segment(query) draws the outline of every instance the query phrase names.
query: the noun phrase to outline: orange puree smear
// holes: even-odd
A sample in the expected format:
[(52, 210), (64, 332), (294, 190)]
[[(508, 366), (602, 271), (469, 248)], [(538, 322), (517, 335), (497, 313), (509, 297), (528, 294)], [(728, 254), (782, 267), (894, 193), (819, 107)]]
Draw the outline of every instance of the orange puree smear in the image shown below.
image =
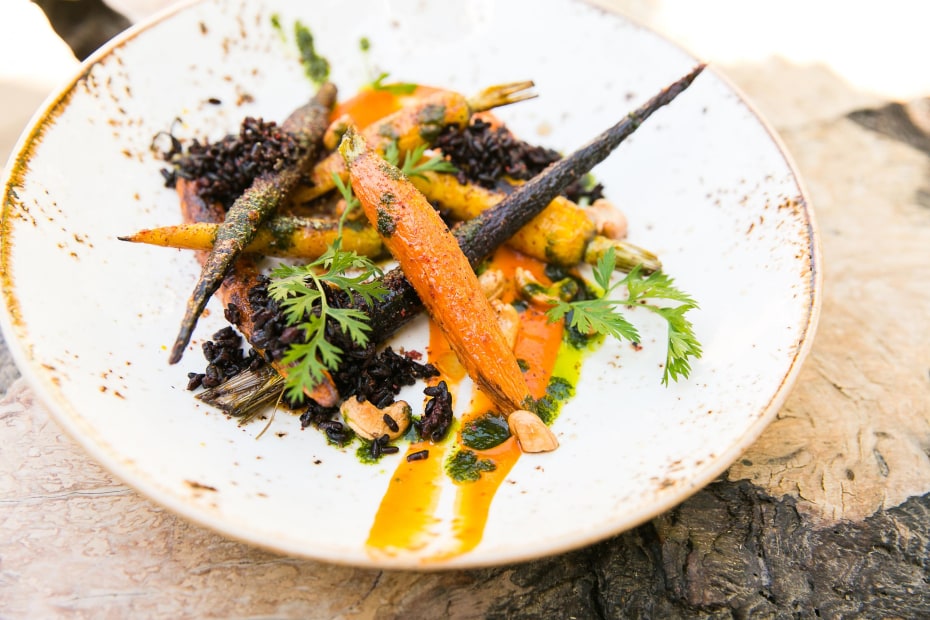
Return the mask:
[(396, 94), (388, 90), (369, 88), (364, 89), (351, 98), (337, 104), (331, 114), (330, 120), (334, 121), (345, 115), (349, 116), (358, 128), (364, 128), (388, 115), (393, 113), (416, 100), (441, 90), (433, 87), (418, 85), (410, 94)]
[[(462, 445), (460, 432), (438, 444), (427, 442), (412, 444), (406, 454), (429, 449), (429, 459), (411, 462), (403, 459), (393, 475), (370, 530), (367, 546), (372, 555), (393, 555), (412, 554), (427, 562), (446, 559), (470, 551), (481, 541), (492, 501), (497, 491), (522, 454), (513, 436), (489, 450), (473, 450), (479, 458), (492, 461), (495, 465), (494, 471), (482, 472), (479, 481), (455, 483), (451, 522), (443, 523), (437, 512), (443, 488), (449, 489), (444, 468), (444, 459)], [(549, 324), (543, 311), (530, 306), (523, 310), (514, 354), (529, 366), (525, 376), (533, 397), (539, 399), (545, 394), (562, 340), (562, 322)], [(436, 325), (430, 324), (429, 360), (439, 368), (453, 395), (453, 403), (464, 372)], [(529, 269), (544, 285), (549, 283), (541, 262), (505, 248), (496, 252), (488, 267), (503, 270), (510, 282), (517, 266)], [(462, 422), (481, 417), (495, 408), (482, 392), (476, 390), (466, 410), (461, 416)], [(507, 290), (502, 299), (507, 303), (517, 296), (515, 290)]]

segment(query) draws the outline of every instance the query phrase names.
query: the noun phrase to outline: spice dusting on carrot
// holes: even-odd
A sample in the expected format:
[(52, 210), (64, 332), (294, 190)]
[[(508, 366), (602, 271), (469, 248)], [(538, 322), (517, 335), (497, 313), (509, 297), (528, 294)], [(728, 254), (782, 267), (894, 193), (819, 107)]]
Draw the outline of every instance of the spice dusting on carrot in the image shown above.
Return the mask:
[(488, 394), (504, 415), (527, 406), (532, 399), (518, 364), (499, 327), (494, 313), (467, 258), (435, 209), (396, 168), (388, 164), (370, 148), (362, 137), (350, 127), (345, 135), (339, 149), (346, 162), (352, 186), (369, 220), (381, 230), (389, 221), (390, 234), (383, 234), (384, 242), (425, 305), (430, 315), (444, 333), (455, 353), (477, 385)]

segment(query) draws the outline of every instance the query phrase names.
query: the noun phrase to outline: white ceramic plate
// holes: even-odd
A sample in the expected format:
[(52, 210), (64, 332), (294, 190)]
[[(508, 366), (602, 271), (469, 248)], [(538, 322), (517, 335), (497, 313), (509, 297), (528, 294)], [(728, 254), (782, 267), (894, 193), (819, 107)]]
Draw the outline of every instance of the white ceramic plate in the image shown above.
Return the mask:
[[(333, 79), (347, 96), (383, 68), (394, 79), (442, 86), (468, 93), (504, 80), (535, 79), (539, 98), (499, 112), (523, 139), (569, 152), (695, 66), (695, 58), (646, 29), (577, 0), (472, 0), (455, 4), (397, 0), (320, 0), (310, 3), (267, 0), (188, 4), (118, 38), (84, 65), (80, 74), (41, 110), (12, 159), (4, 192), (2, 231), (3, 332), (21, 369), (59, 421), (97, 460), (155, 502), (228, 536), (293, 555), (344, 563), (393, 567), (463, 567), (516, 561), (563, 551), (610, 536), (668, 509), (716, 477), (757, 437), (785, 399), (811, 342), (819, 307), (819, 257), (813, 217), (791, 164), (769, 129), (730, 85), (710, 68), (674, 103), (657, 114), (594, 172), (629, 216), (632, 240), (659, 253), (668, 272), (703, 304), (692, 316), (705, 350), (690, 379), (666, 388), (660, 384), (664, 327), (644, 311), (632, 316), (644, 335), (642, 351), (610, 343), (585, 365), (577, 392), (553, 427), (563, 445), (552, 454), (521, 458), (496, 496), (480, 543), (472, 551), (435, 562), (427, 558), (447, 542), (439, 531), (431, 549), (372, 556), (364, 544), (397, 457), (371, 467), (326, 444), (320, 433), (299, 430), (297, 419), (279, 414), (263, 439), (255, 440), (261, 424), (242, 427), (195, 401), (185, 387), (187, 372), (203, 367), (197, 351), (170, 367), (166, 356), (198, 269), (191, 254), (121, 243), (117, 235), (179, 221), (177, 198), (162, 183), (150, 144), (155, 133), (174, 127), (177, 136), (218, 138), (250, 115), (279, 120), (313, 93), (292, 44), (270, 25), (275, 13), (287, 29), (298, 18), (314, 32), (318, 51), (332, 61)], [(195, 333), (195, 346), (223, 324), (215, 304)], [(372, 41), (369, 58), (358, 49), (362, 36)]]

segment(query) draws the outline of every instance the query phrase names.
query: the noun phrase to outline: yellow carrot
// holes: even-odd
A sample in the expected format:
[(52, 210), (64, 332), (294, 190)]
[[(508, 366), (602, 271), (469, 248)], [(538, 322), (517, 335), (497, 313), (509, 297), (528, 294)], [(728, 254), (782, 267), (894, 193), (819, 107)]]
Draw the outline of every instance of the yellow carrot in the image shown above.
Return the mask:
[[(285, 258), (316, 258), (326, 251), (338, 235), (338, 224), (336, 220), (280, 216), (272, 218), (259, 229), (256, 236), (242, 252)], [(201, 222), (143, 230), (118, 238), (124, 241), (182, 249), (199, 250), (211, 250), (219, 224)], [(379, 235), (366, 223), (360, 227), (350, 223), (343, 228), (342, 249), (371, 257), (378, 257), (384, 250)]]
[[(596, 226), (584, 209), (564, 196), (558, 196), (541, 212), (510, 238), (507, 245), (530, 256), (551, 263), (567, 267), (583, 262), (594, 264), (612, 246), (617, 258), (617, 268), (626, 272), (640, 264), (647, 274), (662, 268), (659, 259), (652, 253), (623, 240), (610, 239), (596, 234)], [(470, 220), (499, 203), (506, 197), (505, 193), (470, 183), (460, 183), (455, 175), (426, 171), (411, 178), (411, 182), (434, 204), (454, 220)]]
[(346, 162), (352, 186), (367, 216), (382, 237), (385, 245), (400, 265), (401, 269), (472, 379), (505, 414), (528, 407), (532, 399), (518, 363), (497, 322), (496, 316), (459, 244), (433, 207), (397, 168), (384, 161), (355, 130), (350, 129), (345, 135), (339, 149)]

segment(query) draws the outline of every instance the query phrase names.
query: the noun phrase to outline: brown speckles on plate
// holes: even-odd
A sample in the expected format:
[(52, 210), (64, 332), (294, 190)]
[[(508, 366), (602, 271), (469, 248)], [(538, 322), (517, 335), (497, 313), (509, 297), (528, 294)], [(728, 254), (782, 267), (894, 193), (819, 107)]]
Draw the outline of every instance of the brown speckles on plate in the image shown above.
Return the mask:
[(191, 480), (184, 480), (184, 483), (191, 489), (195, 491), (204, 491), (216, 493), (218, 489), (214, 487), (197, 481)]

